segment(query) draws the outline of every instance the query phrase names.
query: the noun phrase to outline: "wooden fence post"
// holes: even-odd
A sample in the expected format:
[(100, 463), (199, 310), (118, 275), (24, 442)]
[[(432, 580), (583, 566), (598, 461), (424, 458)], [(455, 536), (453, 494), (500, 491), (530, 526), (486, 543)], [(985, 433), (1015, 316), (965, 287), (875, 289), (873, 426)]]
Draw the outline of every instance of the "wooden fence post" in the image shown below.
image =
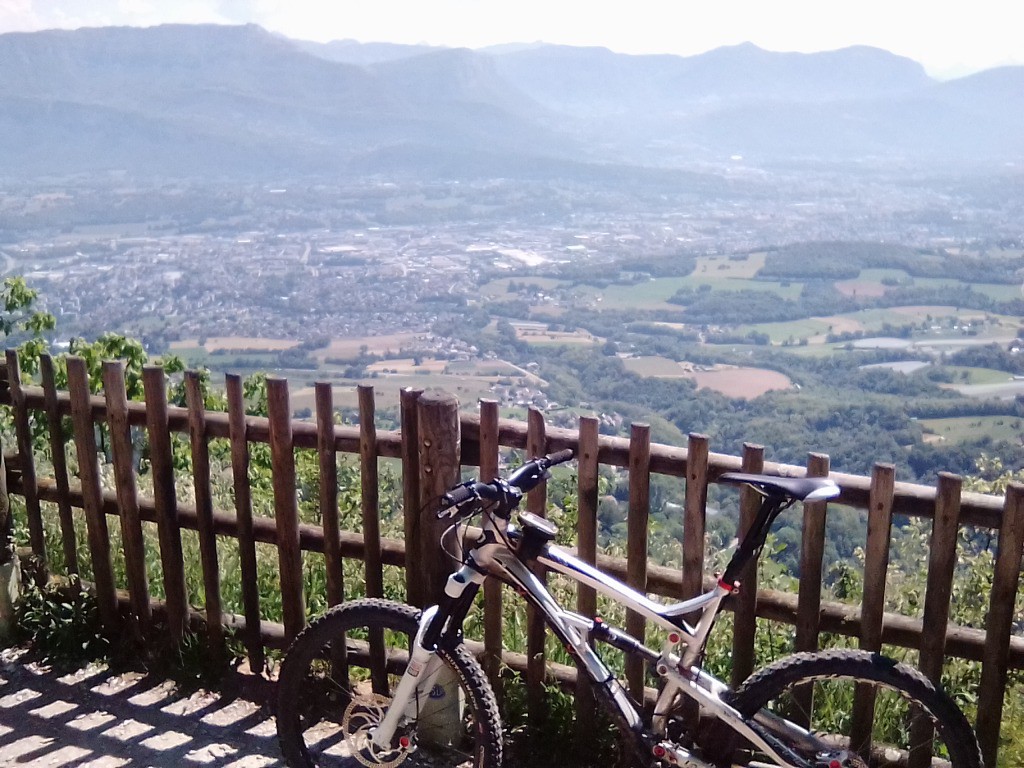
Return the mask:
[[(627, 517), (627, 585), (644, 595), (647, 591), (648, 523), (650, 512), (650, 427), (646, 424), (633, 424), (631, 428), (630, 445), (629, 487), (629, 505)], [(628, 656), (626, 660), (626, 677), (629, 691), (636, 701), (644, 702), (644, 673), (646, 662), (635, 656)], [(646, 622), (642, 614), (627, 610), (625, 628), (630, 635), (644, 643)]]
[(90, 389), (85, 361), (82, 357), (70, 356), (66, 360), (74, 434), (87, 528), (87, 535), (100, 618), (105, 631), (111, 634), (118, 628), (119, 620), (117, 601), (111, 559), (109, 534), (102, 501), (102, 493), (94, 422), (92, 418)]
[(703, 588), (705, 536), (705, 516), (707, 497), (709, 444), (707, 436), (694, 433), (689, 435), (686, 465), (686, 481), (684, 503), (682, 594), (684, 600), (694, 598), (701, 594)]
[[(400, 414), (402, 479), (403, 491), (403, 516), (405, 539), (407, 551), (420, 555), (419, 547), (421, 526), (420, 507), (423, 502), (421, 498), (421, 482), (418, 416), (418, 401), (423, 391), (405, 387), (400, 394)], [(405, 567), (406, 599), (410, 604), (420, 607), (427, 606), (420, 572), (419, 574), (409, 561)]]
[(439, 538), (447, 524), (436, 519), (439, 497), (460, 480), (461, 436), (457, 397), (441, 390), (432, 389), (423, 393), (417, 400), (420, 479), (420, 515), (417, 540), (408, 542), (407, 561), (413, 571), (418, 567), (423, 586), (423, 596), (427, 605), (439, 603), (451, 566), (450, 560), (440, 549)]
[[(577, 550), (580, 558), (591, 565), (596, 565), (597, 547), (597, 522), (599, 482), (599, 420), (594, 417), (581, 417), (579, 422), (578, 457), (578, 499)], [(595, 752), (593, 735), (596, 722), (595, 696), (587, 675), (578, 675), (576, 693), (577, 742), (583, 757), (593, 758)], [(597, 616), (596, 590), (580, 583), (577, 594), (577, 609), (581, 615), (588, 617)]]
[(185, 377), (186, 393), (197, 521), (204, 590), (207, 641), (215, 655), (221, 652), (224, 636), (220, 589), (219, 562), (214, 524), (209, 447), (207, 442), (205, 404), (199, 372), (187, 371)]
[(6, 349), (6, 355), (8, 382), (12, 405), (22, 481), (31, 548), (43, 568), (48, 570), (44, 535), (38, 489), (29, 416), (21, 381), (20, 363), (16, 350)]
[(1021, 573), (1021, 560), (1024, 547), (1024, 484), (1012, 483), (1007, 489), (999, 534), (992, 586), (978, 699), (976, 727), (984, 764), (994, 768), (997, 764), (1000, 730), (1007, 679), (1007, 666), (1010, 638), (1013, 628), (1016, 601)]
[(124, 363), (120, 361), (104, 361), (102, 367), (108, 426), (110, 433), (116, 492), (118, 504), (131, 608), (143, 636), (148, 632), (151, 622), (151, 607), (145, 559), (145, 545), (140, 515), (133, 442), (128, 417), (128, 403), (124, 379)]
[(225, 380), (228, 403), (229, 434), (238, 536), (239, 560), (242, 577), (242, 594), (245, 623), (244, 640), (248, 654), (250, 670), (257, 673), (264, 669), (265, 659), (261, 631), (260, 597), (258, 587), (258, 574), (249, 473), (249, 458), (243, 384), (241, 377), (236, 374), (227, 374)]
[(69, 481), (65, 451), (66, 443), (62, 420), (59, 410), (55, 379), (55, 372), (52, 356), (43, 354), (40, 358), (40, 371), (43, 390), (48, 433), (51, 447), (54, 476), (58, 491), (58, 512), (61, 530), (62, 548), (67, 574), (79, 574), (77, 551), (77, 544), (73, 512), (69, 499)]
[(180, 524), (178, 518), (164, 369), (158, 366), (144, 366), (143, 381), (155, 508), (169, 630), (174, 641), (180, 644), (188, 622), (188, 612)]
[(296, 485), (296, 476), (288, 382), (280, 378), (267, 378), (269, 427), (275, 515), (282, 596), (282, 607), (286, 638), (290, 642), (305, 627), (305, 604), (303, 588), (302, 559), (299, 536), (299, 520)]
[[(736, 598), (736, 607), (734, 615), (733, 660), (731, 671), (731, 683), (735, 687), (752, 673), (755, 663), (756, 610), (758, 576), (757, 559), (750, 561), (739, 576), (741, 586)], [(753, 488), (745, 484), (740, 490), (740, 514), (737, 535), (742, 538), (750, 530), (760, 505), (760, 497)], [(747, 443), (743, 445), (742, 471), (755, 474), (762, 473), (764, 465), (764, 446)]]
[[(794, 649), (798, 652), (818, 650), (820, 618), (827, 501), (803, 503), (803, 530), (800, 559), (800, 571), (798, 591), (798, 606)], [(796, 722), (807, 728), (810, 722), (803, 722), (805, 716), (812, 712), (814, 685), (804, 685), (794, 691)], [(808, 456), (807, 477), (827, 477), (829, 473), (829, 458), (826, 454), (813, 453)]]
[[(535, 729), (547, 716), (544, 694), (544, 683), (546, 676), (545, 636), (546, 628), (540, 612), (533, 605), (527, 605), (527, 717), (530, 728)], [(543, 455), (546, 448), (546, 427), (542, 411), (531, 407), (528, 411), (527, 434), (527, 459)], [(546, 481), (542, 481), (526, 495), (526, 507), (528, 511), (542, 517), (547, 517), (547, 496)], [(536, 564), (534, 572), (542, 581), (545, 577), (543, 568)]]
[(376, 439), (374, 389), (369, 385), (358, 385), (357, 390), (359, 411), (361, 500), (365, 559), (364, 558), (366, 597), (383, 597), (383, 569), (381, 555), (378, 475), (378, 461)]
[[(484, 668), (500, 702), (502, 698), (501, 658), (503, 646), (502, 629), (502, 583), (493, 577), (484, 583)], [(480, 481), (489, 482), (498, 477), (499, 465), (499, 414), (497, 400), (481, 399), (480, 404), (480, 430), (479, 441)]]
[(340, 517), (337, 497), (338, 485), (337, 455), (335, 441), (335, 429), (332, 387), (330, 383), (321, 381), (315, 384), (319, 465), (319, 496), (322, 525), (324, 532), (324, 548), (328, 605), (333, 607), (344, 601), (344, 581), (340, 539)]
[[(929, 561), (923, 619), (927, 632), (923, 633), (920, 647), (919, 668), (933, 683), (940, 683), (944, 657), (949, 609), (956, 558), (956, 549), (959, 530), (960, 503), (962, 482), (960, 477), (942, 471), (938, 477), (934, 515), (929, 550)], [(934, 730), (930, 721), (923, 717), (914, 717), (911, 726), (911, 739), (914, 744), (931, 744)], [(925, 768), (931, 765), (931, 749), (920, 748), (912, 752), (908, 763), (910, 768)]]
[[(875, 464), (869, 494), (868, 518), (862, 603), (860, 649), (877, 652), (881, 649), (886, 577), (888, 566), (895, 482), (895, 467), (890, 464)], [(858, 687), (855, 692), (853, 706), (850, 738), (852, 743), (861, 744), (870, 739), (875, 707), (874, 689)]]

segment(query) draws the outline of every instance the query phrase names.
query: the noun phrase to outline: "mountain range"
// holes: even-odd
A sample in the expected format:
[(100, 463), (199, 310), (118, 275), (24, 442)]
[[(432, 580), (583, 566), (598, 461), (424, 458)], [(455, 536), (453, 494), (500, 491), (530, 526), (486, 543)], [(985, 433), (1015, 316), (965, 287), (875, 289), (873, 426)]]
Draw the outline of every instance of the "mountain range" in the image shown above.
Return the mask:
[(469, 50), (340, 41), (324, 44), (290, 40), (254, 26), (169, 25), (150, 28), (99, 28), (0, 35), (0, 177), (18, 178), (125, 171), (129, 174), (210, 178), (363, 174), (442, 176), (571, 176), (575, 174), (621, 174), (625, 168), (671, 169), (726, 162), (741, 155), (747, 163), (878, 162), (965, 168), (1024, 162), (1024, 67), (998, 68), (944, 83), (930, 78), (918, 63), (875, 48), (857, 47), (817, 54), (772, 53), (746, 43), (690, 57), (623, 55), (604, 49), (536, 44)]

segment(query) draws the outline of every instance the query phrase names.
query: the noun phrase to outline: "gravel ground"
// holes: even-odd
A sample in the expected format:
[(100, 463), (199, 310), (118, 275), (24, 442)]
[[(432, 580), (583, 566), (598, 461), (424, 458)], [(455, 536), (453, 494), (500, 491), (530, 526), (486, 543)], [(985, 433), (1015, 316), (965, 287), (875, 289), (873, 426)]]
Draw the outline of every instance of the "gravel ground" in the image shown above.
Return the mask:
[(239, 768), (284, 767), (277, 746), (275, 723), (267, 703), (272, 686), (266, 679), (239, 670), (218, 686), (218, 691), (183, 689), (173, 682), (136, 672), (115, 672), (100, 664), (73, 671), (57, 670), (28, 661), (22, 651), (8, 649), (0, 653), (0, 765), (28, 768), (109, 768), (153, 766), (207, 766)]

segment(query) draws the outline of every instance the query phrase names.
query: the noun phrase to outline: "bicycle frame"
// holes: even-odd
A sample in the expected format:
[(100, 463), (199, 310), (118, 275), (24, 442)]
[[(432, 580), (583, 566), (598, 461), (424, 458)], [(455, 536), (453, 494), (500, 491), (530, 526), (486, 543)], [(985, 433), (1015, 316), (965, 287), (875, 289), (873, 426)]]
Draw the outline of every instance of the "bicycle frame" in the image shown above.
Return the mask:
[[(670, 712), (678, 710), (677, 697), (688, 697), (778, 762), (778, 766), (791, 766), (761, 731), (721, 698), (728, 686), (699, 668), (701, 655), (723, 601), (736, 587), (722, 578), (714, 588), (692, 599), (667, 605), (656, 602), (559, 547), (545, 541), (536, 548), (536, 558), (522, 556), (528, 529), (520, 534), (519, 552), (507, 547), (506, 521), (486, 516), (480, 538), (464, 555), (462, 568), (450, 576), (445, 587), (446, 601), (424, 611), (408, 668), (400, 683), (385, 718), (369, 735), (375, 744), (389, 745), (401, 720), (412, 713), (420, 692), (429, 690), (442, 664), (435, 650), (441, 642), (461, 643), (461, 624), (485, 578), (494, 576), (514, 589), (542, 613), (549, 626), (593, 684), (598, 697), (625, 730), (632, 735), (641, 753), (679, 765), (710, 768), (708, 764), (666, 738)], [(593, 589), (641, 615), (669, 634), (658, 652), (618, 628), (562, 608), (529, 566), (533, 559), (543, 567)], [(591, 646), (592, 638), (649, 661), (665, 683), (656, 701), (651, 729), (644, 729), (641, 711)], [(795, 740), (814, 739), (801, 728), (786, 721), (774, 725)], [(756, 556), (757, 547), (741, 547), (734, 562)], [(770, 508), (766, 501), (761, 515), (768, 524), (781, 505)], [(699, 611), (701, 616), (694, 627), (684, 617)]]

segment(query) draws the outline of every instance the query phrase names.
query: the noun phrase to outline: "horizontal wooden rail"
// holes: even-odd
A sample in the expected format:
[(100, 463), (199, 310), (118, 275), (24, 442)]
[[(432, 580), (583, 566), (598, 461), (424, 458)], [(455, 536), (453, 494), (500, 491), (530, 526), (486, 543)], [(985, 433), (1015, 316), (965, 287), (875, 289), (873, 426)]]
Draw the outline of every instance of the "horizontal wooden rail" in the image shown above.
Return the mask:
[[(861, 631), (860, 606), (833, 602), (822, 602), (820, 608), (820, 631), (858, 638)], [(756, 616), (791, 625), (796, 625), (798, 595), (775, 590), (758, 590)], [(894, 613), (884, 613), (881, 642), (902, 647), (919, 647), (924, 632), (921, 620)], [(985, 630), (950, 625), (947, 635), (947, 650), (952, 655), (975, 661), (982, 661), (985, 647)], [(650, 593), (674, 600), (682, 599), (683, 585), (679, 569), (649, 564), (647, 572), (647, 583)], [(382, 538), (381, 543), (382, 564), (403, 567), (406, 563), (406, 547), (404, 541)], [(324, 535), (321, 526), (299, 524), (300, 542), (303, 550), (324, 553)], [(361, 560), (365, 558), (365, 544), (362, 534), (340, 531), (341, 556)], [(278, 538), (275, 522), (272, 518), (253, 517), (253, 536), (256, 541), (277, 546)], [(237, 538), (240, 531), (234, 513), (215, 511), (213, 519), (215, 534)], [(627, 560), (599, 554), (596, 562), (600, 569), (620, 579), (627, 577)], [(1010, 637), (1008, 668), (1024, 670), (1024, 635)], [(198, 518), (194, 506), (179, 504), (178, 513), (182, 529), (198, 530)], [(61, 497), (55, 481), (42, 479), (39, 483), (39, 499), (54, 503)], [(145, 497), (139, 499), (139, 512), (142, 520), (155, 523), (157, 516), (153, 500)], [(103, 511), (112, 518), (120, 514), (115, 492), (104, 492), (102, 502)], [(81, 487), (72, 482), (68, 496), (73, 507), (81, 508), (83, 501)], [(20, 477), (13, 476), (9, 491), (18, 494), (22, 492)], [(725, 608), (732, 611), (733, 604), (727, 600)], [(713, 587), (713, 581), (706, 580), (705, 588)]]
[[(935, 487), (903, 482), (896, 482), (893, 513), (929, 519), (933, 519), (936, 494)], [(1002, 503), (999, 498), (977, 493), (964, 493), (961, 502), (960, 522), (997, 530), (1002, 518)], [(686, 475), (687, 449), (659, 444), (651, 444), (650, 473), (681, 477)], [(834, 502), (865, 509), (869, 504), (870, 478), (832, 471), (829, 476), (842, 488), (842, 495)], [(624, 469), (629, 467), (629, 438), (599, 436), (598, 463)], [(468, 466), (478, 466), (480, 421), (477, 414), (460, 416), (463, 446), (462, 463)], [(499, 420), (499, 445), (526, 450), (527, 428), (523, 423)], [(377, 431), (376, 436), (376, 454), (383, 458), (402, 458), (401, 431)], [(722, 473), (741, 470), (741, 459), (736, 456), (711, 452), (708, 460), (709, 480), (714, 483)], [(360, 451), (360, 432), (358, 427), (338, 426), (335, 430), (335, 450), (357, 456)], [(313, 422), (296, 421), (293, 425), (293, 447), (314, 450), (318, 448), (317, 425)], [(547, 428), (546, 435), (548, 450), (578, 449), (578, 431), (561, 428)], [(206, 412), (206, 437), (226, 439), (230, 437), (229, 415), (225, 412)], [(270, 443), (269, 418), (245, 416), (245, 429), (249, 442)], [(784, 477), (802, 477), (806, 475), (806, 467), (765, 461), (763, 472)], [(188, 408), (170, 406), (167, 410), (170, 431), (188, 434)], [(22, 391), (26, 409), (45, 409), (46, 402), (44, 390), (38, 386), (23, 386)], [(135, 426), (146, 426), (146, 403), (133, 401), (128, 404), (128, 421)], [(106, 402), (102, 396), (91, 396), (90, 405), (93, 420), (101, 424), (107, 420)], [(61, 415), (71, 415), (70, 395), (65, 392), (57, 392), (56, 407)], [(0, 404), (10, 404), (10, 393), (2, 393)]]

